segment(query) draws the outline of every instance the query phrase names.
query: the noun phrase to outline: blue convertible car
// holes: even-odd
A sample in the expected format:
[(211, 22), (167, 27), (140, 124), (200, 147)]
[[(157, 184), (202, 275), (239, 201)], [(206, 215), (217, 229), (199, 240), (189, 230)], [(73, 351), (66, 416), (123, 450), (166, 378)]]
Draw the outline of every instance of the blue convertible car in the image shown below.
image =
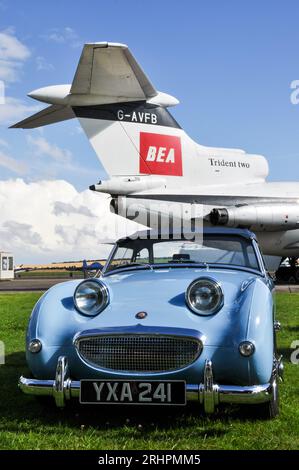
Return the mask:
[(150, 231), (140, 232), (136, 236), (119, 240), (115, 245), (103, 270), (95, 278), (61, 283), (48, 290), (35, 305), (29, 323), (26, 342), (26, 355), (32, 378), (20, 377), (19, 386), (24, 393), (42, 396), (53, 396), (57, 406), (63, 407), (68, 400), (76, 399), (82, 404), (185, 405), (188, 400), (196, 400), (208, 414), (213, 412), (216, 406), (223, 403), (252, 404), (258, 406), (271, 418), (278, 414), (278, 379), (282, 376), (283, 366), (276, 353), (275, 332), (280, 324), (274, 320), (273, 282), (267, 273), (254, 234), (246, 230), (232, 229), (206, 229), (203, 234), (188, 236), (174, 233), (170, 236)]

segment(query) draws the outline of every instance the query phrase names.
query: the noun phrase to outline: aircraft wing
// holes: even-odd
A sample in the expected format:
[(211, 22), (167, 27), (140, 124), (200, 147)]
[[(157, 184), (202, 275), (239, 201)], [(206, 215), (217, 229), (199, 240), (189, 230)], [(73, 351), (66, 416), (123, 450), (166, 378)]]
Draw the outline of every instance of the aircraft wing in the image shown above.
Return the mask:
[(58, 122), (74, 118), (75, 115), (71, 107), (67, 107), (60, 105), (51, 105), (39, 112), (9, 127), (18, 128), (29, 129), (38, 127)]
[(92, 94), (115, 98), (123, 98), (123, 101), (133, 101), (144, 100), (157, 95), (157, 92), (135, 59), (126, 45), (111, 43), (93, 43), (84, 45), (71, 88), (71, 94)]

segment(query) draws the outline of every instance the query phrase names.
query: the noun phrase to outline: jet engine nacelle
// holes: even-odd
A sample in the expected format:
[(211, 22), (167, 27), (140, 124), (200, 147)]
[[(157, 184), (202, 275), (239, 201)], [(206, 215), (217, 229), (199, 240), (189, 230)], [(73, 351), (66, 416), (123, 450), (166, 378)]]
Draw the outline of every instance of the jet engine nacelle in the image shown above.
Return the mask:
[(140, 176), (114, 177), (108, 180), (104, 181), (99, 181), (99, 183), (91, 186), (88, 188), (91, 190), (104, 193), (108, 193), (112, 195), (125, 195), (140, 191), (147, 191), (153, 189), (166, 187), (166, 182), (164, 178), (148, 175), (150, 176)]
[(251, 205), (234, 206), (225, 208), (214, 208), (210, 213), (209, 218), (211, 225), (218, 225), (230, 227), (249, 228), (254, 231), (260, 232), (263, 231), (274, 231), (298, 229), (299, 227), (299, 204), (293, 203), (295, 204), (273, 204)]
[(141, 199), (137, 197), (130, 197), (120, 196), (112, 198), (110, 204), (110, 211), (115, 214), (133, 221), (144, 226), (167, 233), (171, 226), (175, 232), (189, 234), (196, 228), (199, 231), (203, 223), (203, 206), (199, 204), (182, 203), (171, 201), (154, 200), (146, 199)]

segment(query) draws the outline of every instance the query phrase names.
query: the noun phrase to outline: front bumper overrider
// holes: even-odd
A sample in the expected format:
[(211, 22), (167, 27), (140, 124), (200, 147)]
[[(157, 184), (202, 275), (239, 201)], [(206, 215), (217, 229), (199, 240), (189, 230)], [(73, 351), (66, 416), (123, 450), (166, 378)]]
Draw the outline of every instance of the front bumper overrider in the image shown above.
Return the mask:
[[(206, 413), (213, 413), (217, 405), (221, 403), (238, 404), (257, 404), (267, 402), (271, 400), (273, 394), (275, 375), (272, 380), (267, 384), (248, 386), (222, 385), (214, 383), (212, 361), (206, 359), (204, 369), (204, 379), (203, 383), (197, 384), (186, 384), (186, 397), (187, 401), (195, 401), (202, 404)], [(80, 381), (70, 379), (70, 373), (66, 356), (60, 356), (57, 363), (55, 378), (54, 380), (42, 380), (30, 378), (20, 377), (19, 382), (19, 387), (25, 394), (41, 396), (53, 396), (58, 407), (65, 407), (65, 402), (73, 398), (79, 399), (80, 393)]]

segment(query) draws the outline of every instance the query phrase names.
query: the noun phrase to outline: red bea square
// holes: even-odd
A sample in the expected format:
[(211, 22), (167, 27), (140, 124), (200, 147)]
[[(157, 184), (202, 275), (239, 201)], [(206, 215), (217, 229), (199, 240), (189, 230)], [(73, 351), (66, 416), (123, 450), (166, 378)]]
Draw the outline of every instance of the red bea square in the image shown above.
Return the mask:
[(140, 162), (139, 169), (140, 173), (147, 174), (178, 176), (182, 176), (182, 160), (181, 141), (180, 137), (175, 136), (141, 132), (140, 135)]

